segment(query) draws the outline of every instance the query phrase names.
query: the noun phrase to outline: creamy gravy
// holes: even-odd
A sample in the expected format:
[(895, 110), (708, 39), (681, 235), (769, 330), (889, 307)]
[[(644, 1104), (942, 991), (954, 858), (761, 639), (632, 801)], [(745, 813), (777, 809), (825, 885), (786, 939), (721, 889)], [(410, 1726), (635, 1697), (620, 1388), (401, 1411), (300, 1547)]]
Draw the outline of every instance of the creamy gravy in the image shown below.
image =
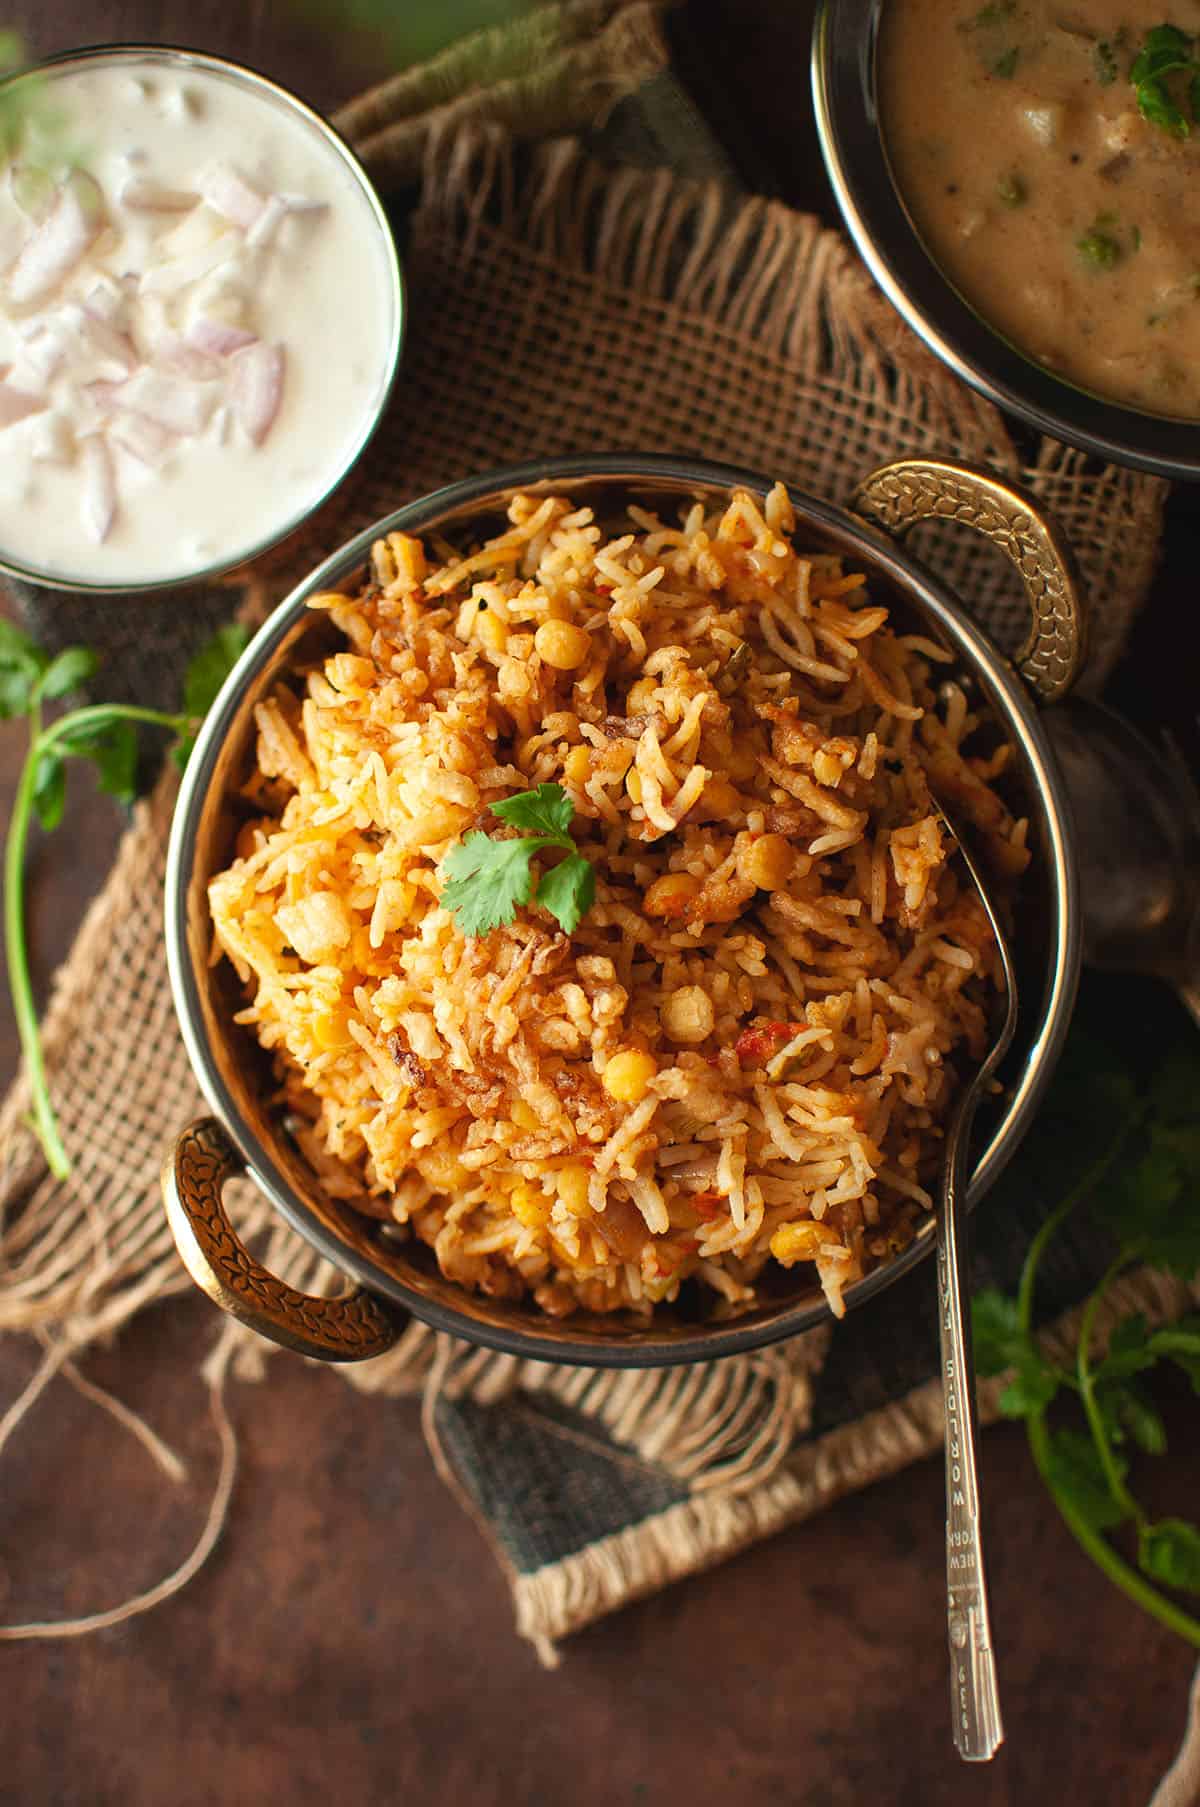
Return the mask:
[[(1192, 70), (1170, 70), (1158, 84), (1167, 101), (1166, 125), (1144, 118), (1130, 73), (1149, 33), (1166, 21), (1194, 40), (1190, 51), (1200, 67), (1200, 0), (992, 0), (892, 0), (885, 12), (878, 67), (885, 137), (898, 186), (931, 253), (970, 304), (1024, 352), (1086, 389), (1153, 413), (1200, 418), (1200, 128), (1189, 103)], [(1143, 87), (1151, 111), (1162, 110)]]
[(43, 149), (34, 136), (0, 176), (0, 553), (47, 576), (110, 583), (167, 581), (241, 559), (316, 504), (345, 467), (382, 397), (396, 330), (394, 289), (382, 231), (362, 187), (329, 142), (285, 103), (231, 74), (117, 58), (48, 74), (45, 92), (63, 121), (78, 164), (72, 172), (55, 137)]

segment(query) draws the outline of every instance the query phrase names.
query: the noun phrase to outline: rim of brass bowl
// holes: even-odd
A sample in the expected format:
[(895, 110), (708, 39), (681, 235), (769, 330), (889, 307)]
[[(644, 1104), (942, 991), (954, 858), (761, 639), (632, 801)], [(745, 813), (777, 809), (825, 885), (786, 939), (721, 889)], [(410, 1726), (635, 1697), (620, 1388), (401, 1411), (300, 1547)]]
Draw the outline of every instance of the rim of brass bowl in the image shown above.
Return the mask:
[[(172, 826), (166, 873), (166, 939), (173, 996), (194, 1074), (253, 1177), (286, 1221), (318, 1251), (372, 1294), (463, 1340), (522, 1357), (603, 1366), (652, 1366), (687, 1363), (751, 1350), (814, 1327), (832, 1316), (821, 1292), (810, 1285), (725, 1321), (652, 1321), (648, 1328), (607, 1328), (603, 1319), (552, 1320), (530, 1306), (483, 1299), (442, 1278), (423, 1244), (391, 1244), (383, 1266), (378, 1224), (314, 1195), (312, 1177), (280, 1128), (269, 1122), (246, 1070), (257, 1052), (248, 1033), (228, 1025), (231, 1003), (216, 997), (220, 971), (209, 964), (208, 878), (228, 855), (232, 830), (219, 811), (227, 785), (249, 756), (252, 702), (289, 664), (296, 641), (328, 618), (306, 610), (309, 595), (350, 585), (363, 570), (373, 540), (387, 531), (452, 533), (486, 517), (497, 521), (514, 490), (559, 490), (613, 509), (631, 495), (650, 502), (720, 495), (739, 485), (765, 496), (770, 481), (738, 468), (679, 458), (617, 455), (543, 461), (459, 482), (400, 508), (333, 554), (284, 600), (246, 649), (204, 722), (185, 774)], [(1045, 880), (1044, 947), (1022, 989), (1025, 1020), (1006, 1070), (1006, 1103), (975, 1166), (969, 1197), (974, 1206), (997, 1179), (1031, 1120), (1062, 1046), (1073, 1004), (1080, 959), (1079, 906), (1067, 800), (1035, 705), (1021, 679), (928, 571), (884, 533), (847, 511), (792, 491), (799, 534), (848, 555), (901, 595), (971, 672), (1016, 749)], [(915, 1266), (933, 1247), (932, 1218), (904, 1251), (846, 1290), (847, 1309), (863, 1305)], [(217, 1301), (251, 1320), (227, 1291), (189, 1259), (194, 1274)], [(165, 1188), (170, 1212), (175, 1185), (169, 1158)]]
[(881, 23), (888, 0), (823, 0), (815, 22), (812, 53), (812, 85), (817, 127), (825, 164), (845, 224), (880, 288), (918, 336), (953, 371), (983, 395), (1038, 430), (1094, 454), (1171, 479), (1200, 480), (1200, 422), (1149, 414), (1076, 386), (1032, 360), (985, 321), (951, 283), (927, 249), (900, 194), (885, 146), (876, 79)]
[(180, 69), (200, 69), (236, 81), (297, 116), (328, 144), (358, 185), (376, 222), (392, 306), (383, 377), (377, 401), (364, 418), (363, 428), (330, 482), (265, 536), (230, 555), (172, 577), (135, 581), (91, 581), (24, 564), (7, 555), (0, 543), (0, 573), (30, 585), (66, 594), (131, 597), (165, 594), (209, 582), (255, 560), (286, 539), (328, 501), (353, 470), (380, 426), (396, 385), (407, 327), (407, 291), (395, 238), (379, 193), (356, 153), (329, 121), (287, 88), (250, 67), (215, 54), (180, 46), (123, 42), (88, 46), (57, 53), (5, 74), (0, 80), (0, 96), (15, 84), (70, 65), (100, 62), (146, 61)]

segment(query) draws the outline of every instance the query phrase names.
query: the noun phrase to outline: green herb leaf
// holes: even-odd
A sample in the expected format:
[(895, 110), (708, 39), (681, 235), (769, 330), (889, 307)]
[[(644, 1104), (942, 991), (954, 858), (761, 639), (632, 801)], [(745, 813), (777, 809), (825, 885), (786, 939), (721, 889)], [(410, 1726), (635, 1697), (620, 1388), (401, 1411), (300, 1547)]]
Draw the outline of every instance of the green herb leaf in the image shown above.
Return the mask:
[(1155, 1121), (1149, 1126), (1147, 1147), (1137, 1159), (1129, 1164), (1095, 1204), (1095, 1215), (1118, 1236), (1119, 1240), (1144, 1260), (1189, 1281), (1200, 1271), (1200, 1212), (1187, 1209), (1186, 1202), (1200, 1190), (1200, 1125), (1176, 1126)]
[(124, 805), (129, 806), (136, 800), (137, 790), (138, 737), (132, 724), (124, 722), (114, 724), (94, 754), (100, 788)]
[(247, 630), (241, 623), (231, 622), (222, 626), (194, 656), (187, 667), (183, 690), (184, 714), (201, 719), (210, 709), (226, 679), (244, 650), (249, 638)]
[[(1149, 30), (1130, 71), (1130, 77), (1139, 111), (1148, 122), (1182, 139), (1189, 136), (1192, 122), (1200, 118), (1197, 106), (1200, 95), (1200, 68), (1194, 60), (1194, 40), (1176, 27), (1165, 24)], [(1189, 84), (1189, 102), (1192, 112), (1191, 122), (1169, 90), (1165, 78), (1176, 72), (1189, 72), (1192, 78)]]
[(1161, 1455), (1167, 1450), (1167, 1435), (1162, 1417), (1140, 1388), (1132, 1382), (1126, 1382), (1115, 1389), (1115, 1408), (1118, 1421), (1126, 1429), (1136, 1445), (1148, 1455)]
[(58, 698), (79, 687), (94, 675), (99, 665), (98, 657), (91, 649), (83, 646), (70, 646), (61, 651), (47, 667), (38, 686), (39, 694), (48, 699)]
[(480, 831), (472, 832), (446, 855), (441, 867), (446, 880), (441, 893), (441, 904), (453, 913), (464, 935), (479, 937), (512, 921), (519, 906), (529, 903), (533, 885), (531, 859), (542, 842), (529, 836), (510, 840), (494, 840)]
[(27, 713), (33, 704), (35, 684), (50, 663), (49, 657), (26, 635), (8, 620), (0, 617), (0, 718), (9, 719)]
[(53, 750), (42, 754), (37, 765), (33, 795), (33, 807), (44, 829), (52, 832), (61, 822), (65, 810), (66, 790), (66, 777), (65, 764)]
[[(1062, 1428), (1049, 1437), (1047, 1468), (1051, 1487), (1091, 1529), (1099, 1531), (1113, 1528), (1125, 1520), (1127, 1512), (1113, 1494), (1091, 1437), (1087, 1433)], [(1123, 1477), (1128, 1466), (1119, 1458), (1113, 1457), (1117, 1472)]]
[(1121, 258), (1121, 248), (1117, 240), (1107, 233), (1093, 229), (1086, 233), (1077, 240), (1077, 248), (1088, 263), (1098, 268), (1112, 268)]
[(1167, 23), (1149, 30), (1130, 71), (1130, 79), (1136, 86), (1176, 68), (1186, 66), (1192, 59), (1193, 40), (1178, 28)]
[(1001, 1393), (997, 1403), (1003, 1415), (1010, 1418), (1023, 1418), (1045, 1411), (1059, 1390), (1060, 1378), (1057, 1372), (1039, 1357), (1023, 1359), (1018, 1365), (1013, 1379)]
[(1017, 1301), (993, 1288), (980, 1291), (975, 1297), (972, 1306), (972, 1333), (976, 1370), (984, 1376), (996, 1375), (1018, 1365), (1030, 1353), (1030, 1341), (1020, 1327)]
[(40, 672), (50, 663), (49, 656), (28, 636), (7, 619), (0, 617), (0, 667), (25, 669)]
[(531, 791), (516, 794), (490, 806), (491, 812), (508, 824), (550, 837), (567, 841), (574, 814), (574, 806), (565, 791), (557, 783), (543, 783)]
[(1149, 1341), (1148, 1346), (1155, 1358), (1169, 1360), (1188, 1376), (1196, 1393), (1200, 1394), (1200, 1315), (1191, 1314), (1178, 1320), (1174, 1324), (1155, 1331)]
[(1144, 1314), (1136, 1313), (1119, 1323), (1112, 1332), (1105, 1359), (1092, 1370), (1097, 1383), (1129, 1376), (1154, 1365), (1156, 1358), (1151, 1349), (1149, 1327)]
[(1019, 57), (1019, 51), (1017, 47), (1010, 47), (994, 60), (991, 66), (992, 73), (999, 78), (1007, 80), (1013, 78)]
[(557, 919), (565, 933), (572, 935), (583, 915), (591, 907), (595, 897), (595, 874), (591, 863), (581, 854), (575, 851), (541, 876), (535, 894), (535, 902)]
[(56, 749), (68, 755), (90, 759), (95, 766), (101, 790), (127, 805), (135, 801), (138, 740), (135, 727), (128, 721), (117, 720), (102, 724), (88, 723), (72, 726), (68, 717), (61, 730)]
[(27, 713), (33, 702), (33, 689), (37, 679), (37, 673), (16, 666), (0, 667), (0, 719), (11, 719)]
[(1013, 1377), (999, 1397), (998, 1407), (1005, 1416), (1019, 1418), (1044, 1411), (1058, 1391), (1061, 1378), (1058, 1372), (1041, 1354), (1035, 1342), (1026, 1335), (1020, 1326), (1017, 1302), (993, 1288), (976, 1295), (972, 1309), (972, 1329), (976, 1368), (983, 1375), (993, 1375), (1013, 1370)]
[(441, 902), (453, 913), (463, 934), (479, 936), (512, 920), (518, 906), (529, 903), (532, 891), (531, 859), (540, 849), (564, 848), (569, 856), (541, 876), (534, 900), (556, 918), (567, 933), (572, 933), (595, 898), (595, 873), (589, 861), (579, 853), (569, 833), (575, 809), (567, 793), (556, 783), (543, 783), (530, 792), (519, 793), (490, 806), (492, 812), (508, 824), (537, 831), (515, 840), (496, 841), (477, 830), (449, 852), (442, 864), (444, 881)]
[(1150, 123), (1181, 139), (1189, 137), (1190, 125), (1183, 111), (1171, 98), (1162, 82), (1156, 79), (1150, 79), (1141, 83), (1135, 90), (1139, 112)]
[(1143, 1525), (1139, 1530), (1138, 1549), (1138, 1564), (1148, 1576), (1169, 1586), (1192, 1592), (1200, 1592), (1200, 1529), (1180, 1519), (1165, 1519), (1156, 1524)]

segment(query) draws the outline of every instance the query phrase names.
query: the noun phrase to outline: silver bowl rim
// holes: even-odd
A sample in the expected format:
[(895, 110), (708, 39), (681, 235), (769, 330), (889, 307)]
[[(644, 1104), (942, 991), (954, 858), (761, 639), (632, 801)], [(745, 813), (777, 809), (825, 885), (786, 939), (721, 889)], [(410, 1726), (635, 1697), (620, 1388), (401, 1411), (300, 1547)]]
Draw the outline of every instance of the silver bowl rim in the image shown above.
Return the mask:
[[(570, 1320), (518, 1328), (476, 1325), (468, 1316), (422, 1296), (347, 1246), (292, 1191), (229, 1091), (209, 1048), (196, 976), (188, 948), (188, 900), (197, 831), (220, 750), (240, 711), (243, 691), (287, 637), (315, 592), (337, 588), (363, 568), (374, 540), (391, 530), (419, 534), (451, 512), (485, 507), (520, 489), (598, 479), (666, 481), (687, 489), (748, 487), (764, 496), (773, 481), (743, 468), (692, 458), (631, 453), (545, 459), (460, 480), (403, 505), (335, 550), (284, 599), (246, 647), (205, 718), (184, 774), (172, 822), (165, 873), (165, 940), (173, 1001), (190, 1062), (205, 1099), (234, 1140), (252, 1178), (291, 1227), (341, 1271), (434, 1327), (471, 1343), (526, 1359), (611, 1367), (659, 1367), (719, 1358), (760, 1348), (830, 1321), (832, 1314), (824, 1298), (786, 1305), (752, 1323), (718, 1322), (656, 1341), (653, 1332), (571, 1333)], [(1054, 908), (1052, 960), (1036, 1023), (1005, 1113), (973, 1171), (967, 1202), (972, 1210), (997, 1180), (1029, 1128), (1065, 1042), (1078, 983), (1081, 958), (1081, 915), (1069, 803), (1055, 758), (1030, 695), (1010, 665), (934, 576), (892, 539), (847, 511), (788, 486), (799, 520), (856, 541), (900, 591), (918, 595), (930, 615), (975, 672), (994, 706), (999, 702), (1025, 756), (1042, 804)], [(866, 1303), (917, 1265), (934, 1247), (931, 1219), (905, 1250), (845, 1290), (847, 1312)]]
[(1032, 360), (990, 324), (956, 289), (927, 250), (900, 193), (885, 146), (877, 99), (875, 72), (881, 16), (886, 0), (820, 0), (812, 40), (811, 76), (814, 111), (824, 162), (845, 224), (878, 285), (910, 327), (945, 365), (982, 395), (1039, 432), (1074, 445), (1095, 456), (1173, 480), (1200, 480), (1200, 422), (1155, 414), (1130, 407), (1073, 384)]
[(92, 581), (70, 577), (16, 561), (0, 550), (0, 573), (33, 586), (72, 595), (133, 597), (166, 594), (210, 582), (257, 559), (297, 530), (330, 499), (352, 471), (381, 424), (396, 385), (407, 327), (407, 289), (395, 237), (379, 194), (360, 159), (331, 123), (292, 91), (250, 67), (221, 56), (181, 46), (124, 42), (87, 46), (50, 55), (0, 77), (0, 95), (13, 84), (74, 63), (138, 60), (209, 70), (232, 78), (284, 105), (318, 132), (353, 176), (375, 220), (392, 303), (393, 316), (382, 383), (377, 402), (364, 418), (363, 428), (335, 475), (318, 495), (306, 501), (268, 535), (230, 556), (172, 578), (136, 581)]

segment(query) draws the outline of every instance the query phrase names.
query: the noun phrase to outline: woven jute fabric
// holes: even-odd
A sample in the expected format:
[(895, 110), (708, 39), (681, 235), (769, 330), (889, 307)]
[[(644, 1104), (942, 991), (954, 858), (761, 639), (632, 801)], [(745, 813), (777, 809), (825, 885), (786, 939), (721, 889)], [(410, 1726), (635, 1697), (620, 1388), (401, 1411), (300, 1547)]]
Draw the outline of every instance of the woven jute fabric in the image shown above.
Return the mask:
[[(412, 311), (403, 373), (389, 416), (358, 472), (306, 530), (252, 573), (251, 605), (266, 608), (338, 543), (402, 501), (466, 474), (542, 455), (637, 449), (703, 455), (742, 464), (838, 502), (868, 470), (903, 452), (933, 451), (994, 466), (1028, 483), (1056, 513), (1074, 544), (1094, 603), (1090, 682), (1098, 685), (1114, 659), (1152, 571), (1164, 489), (1142, 475), (1096, 467), (1051, 441), (1018, 449), (997, 413), (950, 378), (900, 326), (840, 237), (780, 206), (660, 171), (602, 166), (573, 139), (519, 146), (506, 126), (528, 83), (515, 69), (468, 109), (456, 81), (402, 78), (350, 107), (341, 120), (386, 188), (419, 172), (420, 194), (405, 248)], [(391, 1354), (343, 1375), (370, 1392), (422, 1392), (432, 1450), (450, 1481), (463, 1488), (445, 1404), (485, 1408), (523, 1389), (564, 1422), (583, 1422), (657, 1480), (661, 1507), (563, 1556), (509, 1571), (520, 1629), (541, 1647), (628, 1599), (702, 1566), (933, 1448), (942, 1433), (938, 1393), (928, 1388), (802, 1445), (827, 1340), (823, 1331), (783, 1349), (677, 1374), (618, 1374), (539, 1367), (472, 1351), (414, 1325)], [(164, 855), (174, 789), (168, 776), (137, 813), (54, 991), (44, 1027), (48, 1074), (73, 1172), (55, 1183), (28, 1130), (22, 1081), (0, 1111), (0, 1328), (39, 1334), (48, 1352), (36, 1383), (149, 1303), (188, 1288), (162, 1214), (155, 1173), (166, 1137), (202, 1107), (173, 1018), (161, 933)], [(581, 3), (557, 9), (558, 33), (544, 48), (559, 84), (571, 68), (603, 107), (663, 65), (653, 7)], [(980, 544), (947, 528), (920, 548), (1001, 642), (1020, 637), (1025, 609), (1008, 570)], [(339, 1283), (243, 1184), (232, 1201), (241, 1229), (278, 1273), (312, 1289)], [(224, 1331), (209, 1374), (271, 1372), (257, 1340), (233, 1325)], [(1138, 1276), (1129, 1295), (1159, 1318), (1182, 1308), (1181, 1289)]]

